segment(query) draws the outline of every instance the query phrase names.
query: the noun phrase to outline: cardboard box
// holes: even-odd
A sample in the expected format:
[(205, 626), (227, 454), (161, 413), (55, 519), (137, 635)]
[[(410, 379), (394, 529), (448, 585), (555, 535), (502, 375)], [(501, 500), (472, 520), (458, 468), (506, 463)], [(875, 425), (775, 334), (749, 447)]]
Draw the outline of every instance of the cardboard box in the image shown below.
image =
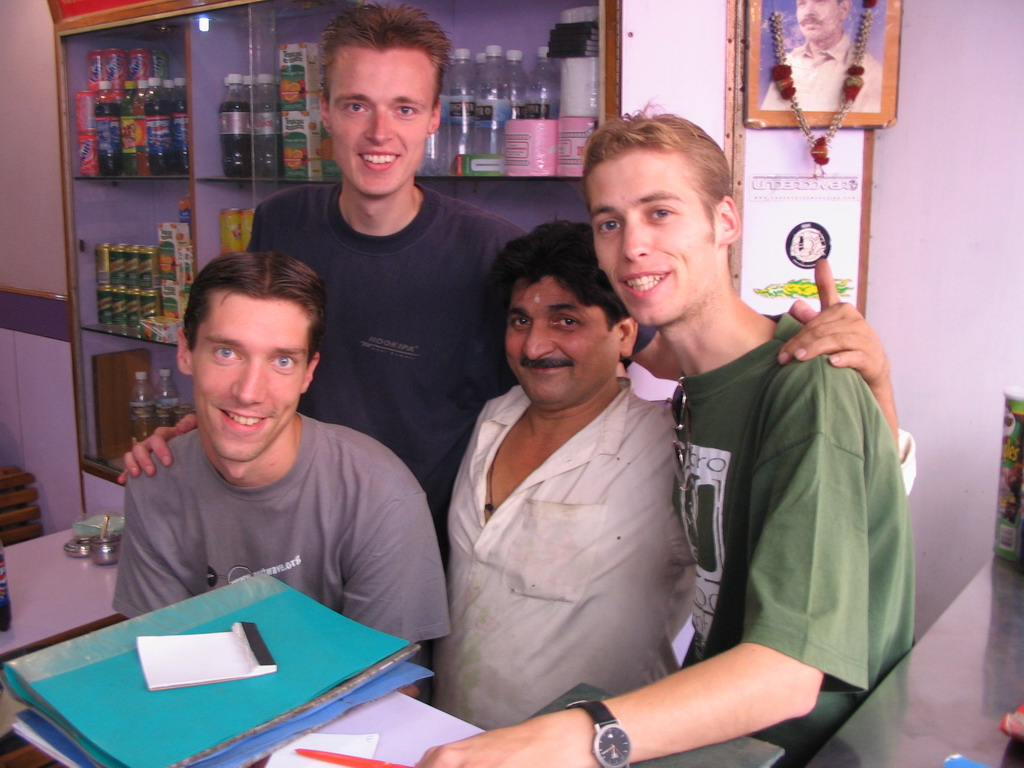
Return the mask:
[(301, 111), (318, 112), (320, 107), (319, 99), (320, 93), (320, 48), (318, 43), (312, 42), (280, 44), (278, 53), (279, 67), (280, 96), (283, 111)]
[(282, 123), (284, 155), (283, 160), (285, 178), (297, 180), (313, 180), (318, 181), (323, 179), (323, 171), (321, 154), (321, 135), (319, 115), (303, 111), (287, 111), (282, 113)]
[(458, 155), (456, 159), (456, 176), (504, 176), (504, 156), (497, 154), (469, 154), (467, 155)]

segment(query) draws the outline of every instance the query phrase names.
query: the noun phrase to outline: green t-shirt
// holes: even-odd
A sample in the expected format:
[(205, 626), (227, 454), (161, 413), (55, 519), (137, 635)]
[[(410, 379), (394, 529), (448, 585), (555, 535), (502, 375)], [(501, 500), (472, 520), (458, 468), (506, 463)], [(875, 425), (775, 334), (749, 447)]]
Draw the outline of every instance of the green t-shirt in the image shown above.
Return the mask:
[(694, 614), (695, 637), (686, 664), (694, 663), (746, 642), (762, 644), (819, 669), (826, 675), (816, 708), (806, 717), (784, 722), (758, 735), (787, 749), (782, 765), (802, 765), (821, 746), (866, 694), (911, 647), (913, 634), (914, 562), (908, 511), (895, 440), (872, 394), (856, 371), (832, 368), (825, 358), (780, 367), (775, 360), (780, 347), (800, 326), (790, 316), (782, 316), (772, 340), (720, 369), (686, 378), (692, 440), (689, 464), (690, 489), (682, 494), (681, 507), (698, 565), (697, 599)]

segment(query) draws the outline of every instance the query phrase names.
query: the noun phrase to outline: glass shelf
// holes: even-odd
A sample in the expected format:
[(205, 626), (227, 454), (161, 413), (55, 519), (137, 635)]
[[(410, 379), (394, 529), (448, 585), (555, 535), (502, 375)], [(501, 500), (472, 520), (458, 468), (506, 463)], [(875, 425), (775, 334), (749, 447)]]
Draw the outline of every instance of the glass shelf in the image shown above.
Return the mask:
[(177, 342), (168, 342), (150, 339), (143, 337), (140, 329), (110, 324), (84, 324), (80, 326), (82, 330), (105, 335), (125, 338), (163, 346), (177, 347)]
[(73, 177), (76, 181), (111, 182), (115, 184), (123, 181), (148, 183), (158, 181), (188, 181), (190, 177), (186, 175), (174, 174), (176, 175), (143, 176), (121, 175), (116, 176), (84, 175), (77, 175)]

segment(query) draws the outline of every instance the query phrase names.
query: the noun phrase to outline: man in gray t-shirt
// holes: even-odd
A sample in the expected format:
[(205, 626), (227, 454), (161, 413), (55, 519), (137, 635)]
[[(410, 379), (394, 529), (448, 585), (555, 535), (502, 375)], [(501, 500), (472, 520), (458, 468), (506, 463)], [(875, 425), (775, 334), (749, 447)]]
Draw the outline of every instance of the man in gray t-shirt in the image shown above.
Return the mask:
[(114, 598), (115, 609), (131, 617), (258, 573), (270, 574), (350, 618), (414, 642), (444, 636), (449, 628), (444, 579), (435, 535), (423, 491), (409, 471), (388, 448), (362, 433), (300, 416), (295, 409), (317, 366), (324, 323), (323, 281), (310, 269), (281, 253), (234, 253), (216, 258), (197, 275), (179, 339), (179, 370), (193, 377), (198, 429), (182, 438), (175, 464), (154, 478), (127, 486), (125, 547)]

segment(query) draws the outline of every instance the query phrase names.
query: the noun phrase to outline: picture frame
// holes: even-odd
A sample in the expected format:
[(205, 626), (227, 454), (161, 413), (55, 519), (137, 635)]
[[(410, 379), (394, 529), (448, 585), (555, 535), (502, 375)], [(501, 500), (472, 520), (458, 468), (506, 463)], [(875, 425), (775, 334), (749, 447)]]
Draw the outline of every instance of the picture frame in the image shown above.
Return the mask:
[[(771, 75), (777, 62), (771, 20), (774, 12), (782, 13), (782, 31), (787, 63), (792, 65), (798, 100), (809, 128), (828, 128), (842, 103), (842, 85), (848, 65), (847, 61), (834, 62), (831, 74), (826, 69), (818, 68), (816, 88), (809, 84), (802, 91), (801, 85), (813, 68), (809, 57), (801, 59), (807, 64), (801, 67), (800, 51), (807, 51), (808, 34), (826, 35), (841, 21), (845, 37), (839, 45), (840, 49), (852, 48), (857, 38), (861, 17), (865, 10), (861, 0), (748, 0), (747, 34), (749, 43), (746, 61), (745, 83), (747, 96), (746, 125), (751, 128), (799, 127), (799, 123), (789, 102), (783, 99)], [(868, 36), (864, 61), (864, 85), (854, 104), (843, 120), (843, 127), (886, 128), (896, 123), (902, 0), (877, 0)], [(839, 17), (843, 15), (842, 6), (846, 5), (845, 19), (827, 15), (817, 18), (814, 13), (827, 14), (833, 2), (840, 7)], [(806, 29), (802, 29), (798, 21), (798, 1), (801, 6), (802, 17), (807, 19)], [(816, 12), (813, 6), (823, 6)]]

